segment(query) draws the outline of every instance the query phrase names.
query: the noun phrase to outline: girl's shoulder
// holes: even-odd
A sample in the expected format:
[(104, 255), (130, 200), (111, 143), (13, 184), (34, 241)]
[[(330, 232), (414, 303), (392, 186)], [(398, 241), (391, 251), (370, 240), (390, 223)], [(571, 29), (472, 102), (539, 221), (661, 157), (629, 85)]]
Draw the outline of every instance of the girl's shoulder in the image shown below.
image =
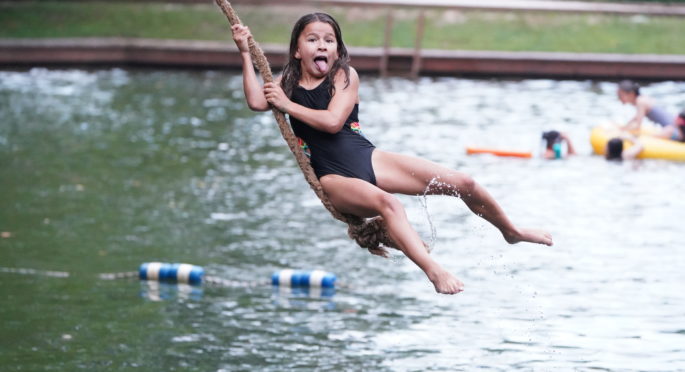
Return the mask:
[(347, 74), (342, 68), (337, 71), (334, 77), (334, 82), (333, 82), (336, 87), (340, 86), (342, 87), (353, 86), (358, 87), (359, 83), (359, 76), (357, 72), (354, 68), (350, 66), (349, 69), (349, 74)]

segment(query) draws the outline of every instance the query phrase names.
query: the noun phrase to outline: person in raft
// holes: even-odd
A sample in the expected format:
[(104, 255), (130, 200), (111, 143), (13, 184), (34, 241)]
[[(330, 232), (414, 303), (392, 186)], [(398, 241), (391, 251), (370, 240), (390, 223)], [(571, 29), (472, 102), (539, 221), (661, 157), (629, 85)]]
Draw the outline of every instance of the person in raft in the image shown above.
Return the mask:
[(655, 135), (659, 137), (676, 141), (685, 142), (685, 110), (683, 110), (675, 119), (672, 125), (667, 126), (659, 133)]
[(617, 94), (620, 101), (624, 104), (630, 104), (636, 107), (636, 114), (628, 123), (621, 127), (621, 129), (630, 131), (634, 133), (638, 133), (643, 120), (645, 117), (649, 119), (653, 122), (663, 127), (671, 126), (675, 119), (673, 115), (660, 106), (656, 105), (653, 99), (647, 96), (640, 94), (640, 85), (630, 80), (623, 80), (618, 85)]
[[(256, 76), (248, 49), (249, 28), (241, 25), (232, 26), (233, 37), (242, 55), (244, 92), (248, 106), (255, 111), (267, 111), (271, 105), (288, 115), (294, 132), (309, 147), (311, 164), (323, 189), (336, 209), (341, 212), (362, 217), (383, 216), (390, 236), (397, 244), (399, 249), (422, 269), (439, 293), (454, 294), (463, 291), (463, 283), (431, 258), (417, 233), (410, 225), (404, 209), (393, 193), (416, 195), (424, 193), (459, 196), (471, 210), (497, 227), (509, 243), (528, 242), (552, 245), (552, 236), (545, 231), (519, 228), (511, 222), (502, 209), (483, 187), (476, 183), (470, 176), (422, 159), (379, 150), (360, 133), (358, 122), (359, 86), (358, 74), (349, 64), (349, 58), (338, 23), (328, 14), (315, 13), (302, 16), (294, 26), (290, 40), (289, 59), (281, 75), (272, 83), (267, 83), (262, 87)], [(432, 182), (439, 179), (439, 187)]]
[[(623, 132), (617, 137), (615, 137), (608, 141), (606, 146), (605, 155), (607, 160), (616, 160), (618, 161), (635, 159), (644, 148), (642, 142), (635, 136), (628, 132)], [(628, 148), (624, 148), (624, 140), (632, 143), (632, 146)]]
[(551, 130), (542, 133), (542, 138), (545, 142), (545, 152), (542, 156), (546, 159), (559, 159), (563, 158), (562, 146), (564, 142), (566, 145), (566, 156), (576, 155), (576, 153), (572, 143), (569, 137), (566, 133), (555, 131), (557, 130)]

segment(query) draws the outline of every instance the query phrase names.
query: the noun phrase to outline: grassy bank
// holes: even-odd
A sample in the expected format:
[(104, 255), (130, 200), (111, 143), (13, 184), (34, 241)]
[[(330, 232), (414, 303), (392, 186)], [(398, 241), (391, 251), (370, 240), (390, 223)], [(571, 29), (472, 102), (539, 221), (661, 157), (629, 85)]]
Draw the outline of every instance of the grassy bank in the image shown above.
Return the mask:
[[(596, 52), (605, 53), (632, 53), (685, 54), (685, 44), (681, 41), (685, 31), (685, 19), (672, 17), (621, 16), (518, 12), (514, 13), (471, 11), (427, 11), (424, 48), (478, 50)], [(215, 40), (230, 40), (230, 33), (226, 20), (216, 6), (150, 3), (41, 2), (0, 2), (0, 38), (94, 37), (128, 37)], [(386, 10), (371, 8), (326, 8), (322, 9), (275, 6), (265, 7), (242, 5), (236, 8), (244, 22), (250, 26), (256, 38), (263, 43), (287, 44), (292, 25), (299, 16), (309, 11), (320, 10), (333, 14), (341, 24), (347, 44), (353, 46), (382, 46)], [(410, 47), (414, 45), (417, 10), (401, 9), (396, 10), (392, 44), (397, 47)]]

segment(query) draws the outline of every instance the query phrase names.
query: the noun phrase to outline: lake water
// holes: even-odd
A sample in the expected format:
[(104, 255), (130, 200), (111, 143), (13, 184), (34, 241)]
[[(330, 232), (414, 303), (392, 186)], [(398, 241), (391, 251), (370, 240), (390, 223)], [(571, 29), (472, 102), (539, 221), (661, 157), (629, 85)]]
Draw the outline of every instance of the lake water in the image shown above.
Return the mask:
[[(270, 113), (251, 113), (244, 104), (240, 74), (223, 72), (127, 70), (60, 70), (0, 71), (0, 363), (2, 371), (269, 371), (304, 370), (387, 371), (518, 370), (685, 370), (685, 246), (683, 238), (685, 163), (649, 160), (616, 164), (590, 154), (589, 130), (606, 119), (627, 120), (633, 111), (617, 102), (614, 83), (596, 81), (421, 79), (362, 77), (360, 117), (365, 134), (380, 148), (424, 157), (470, 174), (489, 190), (518, 225), (548, 229), (554, 236), (555, 246), (507, 245), (495, 229), (470, 212), (458, 198), (429, 197), (426, 205), (436, 232), (433, 256), (465, 283), (466, 291), (455, 296), (438, 295), (419, 269), (396, 252), (389, 260), (367, 254), (347, 239), (345, 226), (331, 218), (310, 190), (280, 136)], [(102, 280), (99, 273), (135, 271), (143, 261), (185, 262), (203, 266), (209, 275), (247, 283), (268, 280), (273, 271), (287, 268), (328, 270), (344, 285), (332, 296), (279, 291), (266, 284), (243, 287), (157, 285), (132, 279)], [(551, 128), (568, 132), (580, 154), (572, 159), (555, 161), (465, 155), (467, 144), (540, 151), (540, 133)], [(685, 82), (650, 83), (643, 89), (673, 112), (685, 107)], [(431, 240), (431, 227), (419, 197), (402, 197), (409, 217), (425, 240)]]

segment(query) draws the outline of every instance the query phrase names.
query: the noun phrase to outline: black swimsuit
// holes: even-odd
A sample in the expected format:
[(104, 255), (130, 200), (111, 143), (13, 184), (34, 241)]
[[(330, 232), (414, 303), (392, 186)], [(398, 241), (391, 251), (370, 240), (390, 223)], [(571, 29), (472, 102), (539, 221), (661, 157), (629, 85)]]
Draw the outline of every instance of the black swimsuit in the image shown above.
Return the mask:
[[(290, 115), (290, 122), (296, 136), (305, 142), (311, 154), (310, 158), (312, 167), (318, 178), (331, 174), (361, 179), (371, 183), (375, 185), (376, 181), (375, 175), (372, 167), (371, 156), (376, 147), (362, 135), (358, 123), (358, 104), (355, 104), (354, 108), (340, 131), (334, 134), (327, 133), (316, 129)], [(296, 103), (315, 110), (323, 110), (327, 109), (331, 99), (329, 88), (330, 84), (326, 78), (320, 85), (310, 91), (300, 86), (294, 89), (291, 100)]]

